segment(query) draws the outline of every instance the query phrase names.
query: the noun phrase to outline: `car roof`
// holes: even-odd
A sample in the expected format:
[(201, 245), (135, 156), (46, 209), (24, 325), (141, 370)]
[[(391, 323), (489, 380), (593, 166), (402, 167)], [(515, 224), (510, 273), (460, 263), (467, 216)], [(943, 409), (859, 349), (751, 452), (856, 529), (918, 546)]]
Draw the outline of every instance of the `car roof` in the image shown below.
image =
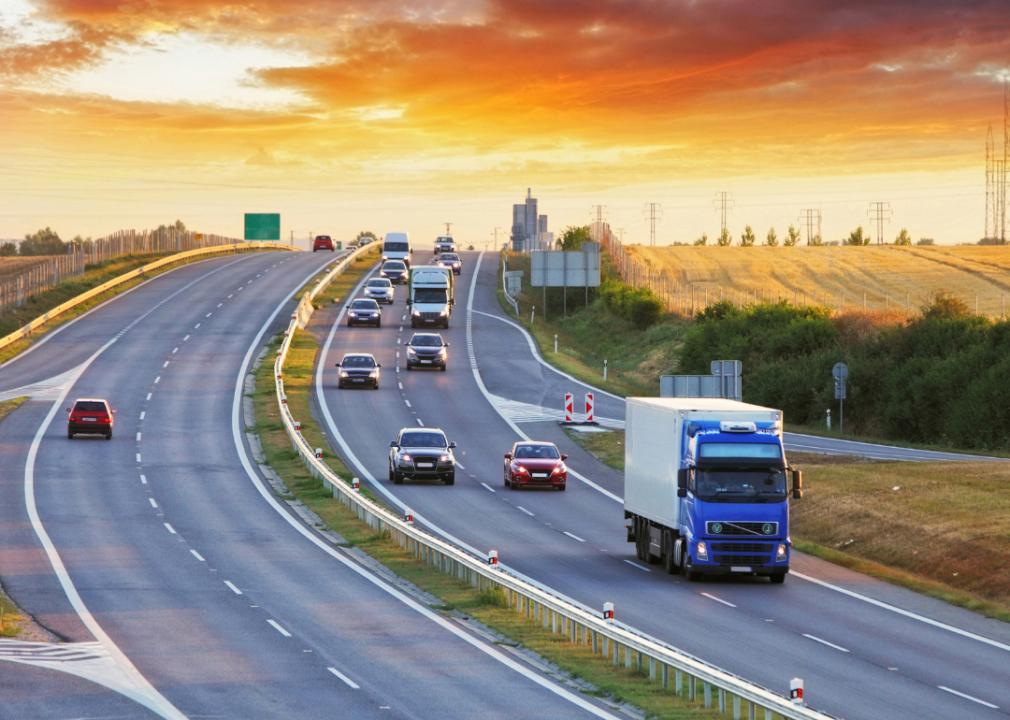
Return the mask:
[(414, 333), (411, 339), (411, 342), (414, 338), (423, 337), (437, 337), (442, 340), (440, 333)]
[(553, 442), (543, 441), (519, 441), (514, 444), (517, 446), (521, 445), (536, 446), (550, 446), (557, 447)]
[(107, 403), (107, 400), (99, 398), (77, 398), (74, 402), (100, 402)]
[(406, 427), (401, 429), (399, 433), (401, 435), (405, 433), (413, 432), (417, 432), (421, 433), (426, 432), (437, 432), (445, 435), (445, 432), (439, 428), (425, 427)]
[(370, 353), (345, 353), (343, 357), (345, 359), (356, 357), (365, 357), (370, 358), (374, 360), (374, 356)]

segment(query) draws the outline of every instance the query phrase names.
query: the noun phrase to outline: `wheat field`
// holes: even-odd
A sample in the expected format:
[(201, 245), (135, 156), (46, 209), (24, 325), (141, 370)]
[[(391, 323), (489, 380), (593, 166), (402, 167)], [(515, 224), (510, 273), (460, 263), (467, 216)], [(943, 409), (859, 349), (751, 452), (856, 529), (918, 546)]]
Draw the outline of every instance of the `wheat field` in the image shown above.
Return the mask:
[(19, 275), (36, 266), (44, 264), (50, 258), (47, 256), (32, 256), (28, 257), (8, 257), (0, 258), (0, 283), (15, 278)]
[(650, 247), (627, 245), (623, 248), (632, 259), (686, 288), (694, 287), (699, 303), (703, 303), (706, 291), (710, 303), (722, 298), (742, 302), (785, 299), (798, 304), (823, 304), (835, 309), (861, 309), (865, 300), (867, 310), (905, 309), (917, 310), (939, 292), (952, 294), (983, 314), (1000, 317), (1010, 309), (1010, 246), (896, 246), (698, 247), (688, 246)]

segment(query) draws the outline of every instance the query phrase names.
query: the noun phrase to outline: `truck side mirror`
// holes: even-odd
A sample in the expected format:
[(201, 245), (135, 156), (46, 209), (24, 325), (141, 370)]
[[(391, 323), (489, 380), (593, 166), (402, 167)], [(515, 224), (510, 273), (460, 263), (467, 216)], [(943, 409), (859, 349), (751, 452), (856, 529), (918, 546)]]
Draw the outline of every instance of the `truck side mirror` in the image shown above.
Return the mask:
[(680, 469), (678, 472), (678, 483), (677, 498), (683, 498), (687, 497), (687, 492), (689, 473), (689, 469)]
[(802, 472), (799, 470), (792, 470), (793, 482), (793, 499), (801, 499), (803, 495), (802, 490)]

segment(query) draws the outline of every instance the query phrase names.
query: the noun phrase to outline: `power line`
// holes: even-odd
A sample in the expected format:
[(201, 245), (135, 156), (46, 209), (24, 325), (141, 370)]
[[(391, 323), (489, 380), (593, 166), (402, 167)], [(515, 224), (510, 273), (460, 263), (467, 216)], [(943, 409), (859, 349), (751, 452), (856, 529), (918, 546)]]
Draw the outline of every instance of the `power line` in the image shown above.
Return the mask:
[(657, 219), (661, 219), (662, 215), (662, 208), (661, 203), (651, 202), (645, 204), (643, 211), (650, 223), (650, 246), (656, 246), (656, 225)]
[(884, 221), (890, 222), (890, 217), (885, 217), (892, 213), (889, 202), (870, 202), (870, 208), (868, 211), (868, 215), (872, 213), (875, 215), (875, 220), (877, 228), (877, 245), (884, 244), (883, 235), (883, 225)]

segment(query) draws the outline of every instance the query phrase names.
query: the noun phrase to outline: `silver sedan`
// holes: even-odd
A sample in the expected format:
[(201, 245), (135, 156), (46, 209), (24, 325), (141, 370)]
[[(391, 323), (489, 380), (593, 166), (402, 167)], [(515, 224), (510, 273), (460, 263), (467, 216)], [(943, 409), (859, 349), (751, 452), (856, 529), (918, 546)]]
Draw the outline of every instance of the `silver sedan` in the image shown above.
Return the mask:
[(394, 300), (394, 289), (390, 280), (383, 278), (376, 278), (368, 281), (365, 287), (364, 296), (369, 299), (373, 299), (379, 303), (393, 304)]

